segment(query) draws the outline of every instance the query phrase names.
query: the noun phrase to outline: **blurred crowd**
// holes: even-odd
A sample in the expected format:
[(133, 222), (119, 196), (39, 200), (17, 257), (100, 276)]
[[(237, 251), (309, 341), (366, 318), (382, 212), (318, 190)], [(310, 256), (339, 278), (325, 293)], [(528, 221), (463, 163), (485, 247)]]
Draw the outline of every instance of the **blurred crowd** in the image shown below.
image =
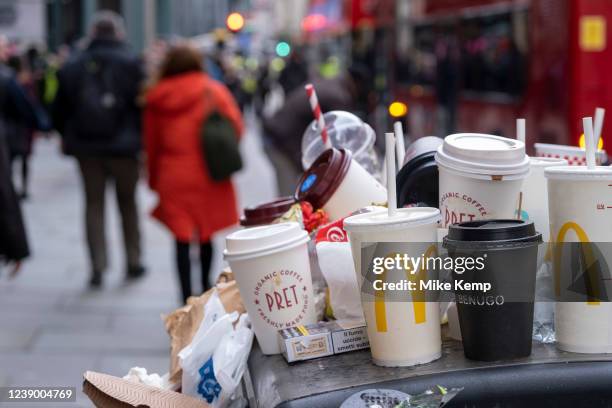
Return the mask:
[(187, 40), (157, 41), (141, 54), (134, 52), (125, 41), (125, 27), (121, 16), (109, 11), (99, 11), (93, 20), (87, 37), (73, 45), (61, 47), (54, 53), (35, 47), (23, 47), (0, 37), (0, 261), (8, 265), (9, 275), (18, 274), (22, 262), (31, 254), (20, 202), (31, 197), (28, 162), (36, 139), (40, 137), (60, 137), (63, 153), (77, 160), (85, 206), (84, 227), (89, 259), (89, 285), (91, 289), (101, 289), (108, 264), (105, 231), (105, 192), (110, 185), (116, 192), (123, 234), (126, 280), (136, 280), (147, 274), (142, 257), (139, 213), (136, 189), (144, 166), (149, 187), (157, 194), (159, 201), (151, 215), (165, 225), (175, 240), (175, 263), (183, 301), (195, 292), (191, 280), (192, 248), (198, 247), (201, 270), (201, 291), (209, 288), (210, 268), (214, 249), (210, 241), (213, 234), (238, 222), (236, 195), (230, 176), (220, 181), (212, 177), (203, 142), (211, 128), (211, 117), (219, 118), (225, 130), (239, 139), (244, 130), (243, 113), (248, 112), (261, 121), (266, 152), (278, 172), (280, 193), (290, 193), (301, 170), (301, 136), (314, 118), (303, 86), (309, 82), (314, 84), (323, 111), (344, 110), (359, 114), (367, 111), (368, 91), (366, 86), (368, 73), (356, 65), (344, 73), (331, 57), (314, 69), (308, 65), (302, 49), (297, 47), (285, 58), (253, 58), (228, 48), (223, 38), (217, 38), (213, 48), (206, 50)]

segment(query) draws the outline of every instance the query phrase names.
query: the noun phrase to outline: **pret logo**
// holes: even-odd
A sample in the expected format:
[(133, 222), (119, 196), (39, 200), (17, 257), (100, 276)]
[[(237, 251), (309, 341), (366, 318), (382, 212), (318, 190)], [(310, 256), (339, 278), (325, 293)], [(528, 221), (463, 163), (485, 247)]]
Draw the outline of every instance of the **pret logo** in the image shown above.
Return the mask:
[(471, 221), (484, 218), (488, 215), (488, 211), (483, 204), (469, 195), (457, 192), (447, 192), (441, 197), (440, 204), (444, 218), (444, 227), (454, 224)]
[(277, 329), (299, 325), (302, 320), (306, 315), (311, 300), (309, 296), (308, 286), (305, 279), (297, 272), (292, 270), (281, 270), (274, 271), (266, 275), (257, 282), (253, 292), (258, 313), (265, 322)]

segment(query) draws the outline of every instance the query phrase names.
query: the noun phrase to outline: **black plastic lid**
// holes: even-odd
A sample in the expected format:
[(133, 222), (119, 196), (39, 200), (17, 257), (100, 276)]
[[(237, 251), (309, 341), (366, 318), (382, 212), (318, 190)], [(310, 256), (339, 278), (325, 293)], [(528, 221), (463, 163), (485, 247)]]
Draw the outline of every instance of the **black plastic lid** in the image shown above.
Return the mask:
[(430, 207), (438, 208), (439, 202), (438, 168), (434, 157), (436, 152), (427, 152), (415, 158), (402, 167), (397, 176), (397, 191), (398, 207), (402, 207), (420, 202), (425, 202)]
[(512, 219), (491, 219), (466, 222), (461, 223), (450, 226), (446, 240), (448, 243), (457, 242), (488, 242), (493, 243), (516, 242), (542, 242), (541, 234), (536, 231), (533, 221), (527, 221)]

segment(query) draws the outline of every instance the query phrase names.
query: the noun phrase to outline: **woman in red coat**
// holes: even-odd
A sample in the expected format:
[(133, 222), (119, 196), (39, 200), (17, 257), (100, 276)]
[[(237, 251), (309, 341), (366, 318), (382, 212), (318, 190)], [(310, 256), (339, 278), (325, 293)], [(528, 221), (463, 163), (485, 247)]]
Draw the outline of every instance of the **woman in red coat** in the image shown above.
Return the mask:
[(230, 179), (220, 182), (213, 181), (209, 175), (204, 160), (200, 139), (200, 133), (206, 117), (214, 110), (229, 119), (235, 128), (237, 134), (241, 134), (243, 129), (241, 114), (232, 96), (225, 86), (213, 80), (203, 72), (202, 55), (189, 45), (178, 45), (169, 49), (159, 69), (155, 83), (147, 92), (145, 98), (144, 129), (150, 187), (159, 194), (159, 203), (152, 215), (168, 227), (176, 239), (176, 258), (183, 299), (192, 295), (190, 273), (190, 242), (199, 242), (202, 273), (202, 284), (205, 291), (210, 287), (208, 280), (212, 254), (211, 237), (215, 232), (235, 224), (238, 219), (235, 191)]

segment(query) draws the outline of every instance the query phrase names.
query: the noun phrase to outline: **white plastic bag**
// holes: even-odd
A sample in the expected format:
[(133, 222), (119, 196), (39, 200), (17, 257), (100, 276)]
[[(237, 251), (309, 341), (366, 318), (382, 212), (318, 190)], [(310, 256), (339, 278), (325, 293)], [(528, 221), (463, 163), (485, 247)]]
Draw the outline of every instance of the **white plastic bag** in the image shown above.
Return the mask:
[(247, 405), (238, 401), (238, 394), (240, 381), (245, 370), (253, 339), (253, 333), (249, 326), (248, 315), (243, 314), (234, 329), (233, 323), (240, 318), (237, 312), (229, 314), (226, 313), (216, 291), (205, 305), (205, 316), (191, 343), (178, 354), (183, 373), (182, 378), (182, 393), (206, 400), (212, 407), (217, 408), (238, 407)]
[(242, 314), (234, 331), (226, 334), (215, 351), (213, 357), (215, 376), (221, 388), (221, 392), (218, 397), (218, 400), (212, 405), (215, 407), (228, 407), (233, 401), (234, 403), (231, 407), (246, 406), (246, 401), (240, 404), (237, 400), (239, 397), (234, 395), (239, 388), (241, 380), (247, 365), (248, 358), (252, 345), (254, 334), (250, 327), (250, 320), (247, 314)]

